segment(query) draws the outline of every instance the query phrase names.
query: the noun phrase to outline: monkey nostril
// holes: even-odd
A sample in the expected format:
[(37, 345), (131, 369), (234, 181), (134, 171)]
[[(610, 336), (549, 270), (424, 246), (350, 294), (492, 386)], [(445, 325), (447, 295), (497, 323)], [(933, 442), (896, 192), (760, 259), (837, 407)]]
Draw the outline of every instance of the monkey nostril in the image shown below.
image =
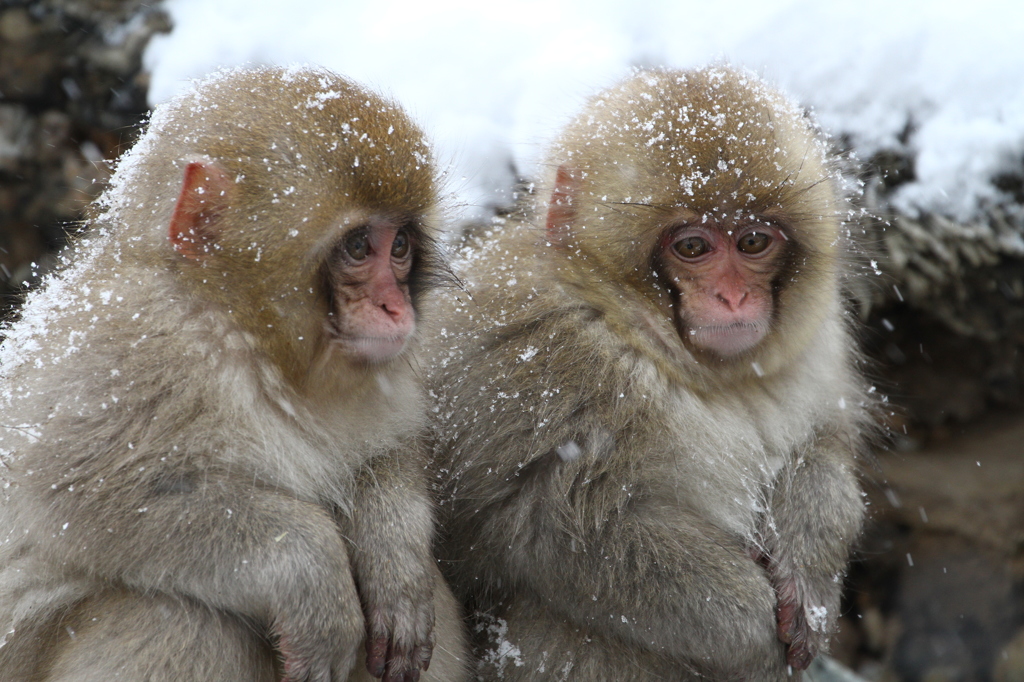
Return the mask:
[(730, 312), (735, 312), (743, 302), (743, 299), (747, 297), (744, 293), (742, 296), (731, 296), (727, 294), (716, 294), (716, 296)]
[(385, 314), (393, 320), (398, 320), (403, 316), (403, 311), (400, 307), (394, 306), (389, 306), (388, 303), (381, 303), (380, 307)]
[(744, 292), (740, 293), (717, 293), (716, 297), (727, 307), (729, 311), (734, 312), (738, 310), (744, 303), (748, 296), (748, 292)]

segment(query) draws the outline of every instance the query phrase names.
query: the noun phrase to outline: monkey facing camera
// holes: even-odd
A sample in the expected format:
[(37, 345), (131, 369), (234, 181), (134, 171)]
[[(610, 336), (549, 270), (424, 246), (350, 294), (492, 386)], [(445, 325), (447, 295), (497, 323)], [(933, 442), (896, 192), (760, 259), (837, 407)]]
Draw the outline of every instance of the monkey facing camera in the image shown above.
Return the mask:
[(331, 682), (375, 677), (390, 681), (462, 680), (465, 656), (459, 611), (432, 558), (433, 513), (426, 487), (422, 438), (424, 400), (410, 355), (419, 344), (417, 316), (425, 293), (445, 278), (433, 239), (437, 226), (435, 172), (424, 136), (395, 104), (321, 69), (256, 68), (221, 72), (156, 110), (144, 137), (120, 163), (109, 189), (93, 208), (88, 229), (65, 251), (62, 269), (31, 295), (0, 348), (0, 675), (3, 682), (75, 680), (273, 680)]
[(752, 75), (725, 68), (692, 71), (646, 70), (594, 97), (557, 140), (548, 158), (550, 176), (530, 216), (494, 228), (494, 234), (469, 245), (456, 269), (467, 290), (448, 292), (438, 307), (439, 336), (428, 341), (428, 386), (439, 402), (432, 438), (442, 529), (439, 544), (443, 568), (457, 595), (471, 610), (482, 679), (585, 681), (739, 680), (778, 681), (796, 679), (835, 632), (848, 553), (860, 530), (864, 510), (856, 469), (874, 411), (859, 373), (842, 286), (850, 262), (845, 200), (824, 144), (799, 109)]

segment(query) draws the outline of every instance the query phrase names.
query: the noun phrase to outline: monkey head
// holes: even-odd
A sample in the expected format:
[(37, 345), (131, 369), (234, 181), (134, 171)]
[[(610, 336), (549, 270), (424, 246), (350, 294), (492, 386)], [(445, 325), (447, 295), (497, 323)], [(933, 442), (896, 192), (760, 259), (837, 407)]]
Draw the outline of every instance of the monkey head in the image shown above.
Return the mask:
[[(666, 341), (671, 347), (683, 343), (685, 354), (720, 371), (726, 364), (766, 371), (812, 341), (818, 316), (807, 311), (832, 309), (837, 305), (834, 278), (840, 240), (840, 198), (831, 179), (825, 148), (801, 112), (755, 77), (717, 67), (692, 72), (640, 71), (621, 84), (595, 97), (556, 143), (550, 163), (555, 175), (547, 202), (547, 240), (563, 257), (559, 269), (562, 280), (613, 313), (622, 306), (601, 304), (605, 285), (621, 289), (622, 284), (659, 315), (643, 315), (665, 340), (665, 326), (651, 319), (668, 320), (678, 341)], [(626, 328), (637, 321), (622, 320)]]
[[(400, 356), (414, 337), (418, 299), (442, 269), (434, 247), (436, 185), (430, 151), (421, 132), (397, 105), (324, 70), (264, 68), (217, 74), (207, 83), (157, 110), (146, 138), (130, 155), (115, 182), (135, 188), (131, 193), (114, 193), (121, 203), (107, 207), (108, 214), (130, 228), (141, 226), (142, 234), (126, 234), (123, 254), (158, 260), (190, 282), (190, 291), (232, 318), (287, 376), (300, 383), (332, 357), (347, 366), (382, 363)], [(284, 97), (290, 106), (251, 111), (253, 100)]]

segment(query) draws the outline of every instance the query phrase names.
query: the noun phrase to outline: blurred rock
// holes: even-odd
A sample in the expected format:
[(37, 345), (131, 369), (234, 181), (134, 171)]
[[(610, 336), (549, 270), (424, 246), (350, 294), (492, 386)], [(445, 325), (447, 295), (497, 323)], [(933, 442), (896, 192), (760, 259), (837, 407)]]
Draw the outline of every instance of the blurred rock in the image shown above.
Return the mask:
[(862, 657), (882, 663), (893, 678), (905, 682), (978, 682), (1023, 669), (1016, 662), (1024, 658), (1024, 637), (1016, 633), (1024, 617), (1024, 459), (1024, 418), (1002, 418), (982, 423), (940, 444), (912, 453), (891, 453), (880, 457), (874, 483), (869, 485), (872, 516), (850, 582), (850, 607), (847, 619), (861, 629)]
[(997, 656), (994, 667), (993, 682), (1024, 682), (1024, 629), (1021, 629)]
[(881, 474), (895, 495), (873, 501), (877, 521), (891, 523), (932, 535), (953, 535), (1005, 558), (1015, 557), (1024, 546), (1024, 419), (1003, 418), (964, 431), (954, 439), (919, 452), (886, 454), (880, 457)]
[(1024, 158), (1019, 160), (1019, 170), (986, 179), (1000, 191), (1001, 200), (985, 208), (971, 224), (959, 223), (943, 215), (925, 211), (915, 216), (902, 215), (889, 204), (894, 189), (914, 178), (914, 152), (910, 149), (892, 149), (877, 153), (864, 165), (865, 191), (861, 201), (870, 218), (868, 228), (871, 253), (877, 275), (869, 275), (871, 288), (866, 346), (885, 379), (882, 386), (909, 417), (909, 425), (927, 436), (943, 434), (942, 428), (970, 422), (998, 408), (1024, 408), (1024, 166)]
[(142, 0), (7, 0), (0, 5), (0, 316), (16, 299), (16, 292), (40, 275), (75, 228), (85, 206), (98, 194), (109, 174), (107, 163), (134, 141), (137, 127), (147, 112), (146, 97), (148, 79), (141, 69), (141, 55), (151, 35), (170, 29), (166, 15), (153, 3)]
[(929, 535), (912, 544), (913, 551), (908, 553), (914, 564), (903, 569), (898, 587), (897, 606), (903, 627), (902, 637), (896, 643), (893, 667), (902, 679), (926, 682), (965, 682), (991, 679), (991, 662), (1012, 630), (1015, 613), (1012, 582), (1003, 559), (998, 553), (987, 551), (970, 542), (952, 542), (940, 537)]

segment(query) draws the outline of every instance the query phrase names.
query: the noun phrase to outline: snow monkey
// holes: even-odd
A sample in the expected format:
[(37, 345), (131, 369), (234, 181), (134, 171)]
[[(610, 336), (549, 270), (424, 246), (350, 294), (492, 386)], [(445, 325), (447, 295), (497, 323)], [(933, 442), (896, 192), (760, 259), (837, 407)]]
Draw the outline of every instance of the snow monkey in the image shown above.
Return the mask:
[(855, 461), (873, 412), (858, 374), (840, 286), (846, 206), (822, 142), (797, 108), (752, 75), (721, 67), (694, 71), (645, 70), (595, 97), (553, 145), (547, 194), (541, 194), (534, 218), (506, 224), (461, 260), (468, 294), (451, 293), (441, 336), (430, 344), (428, 387), (439, 401), (432, 439), (441, 513), (440, 559), (458, 597), (473, 611), (484, 680), (784, 680), (823, 650), (835, 629), (846, 562), (864, 514)]
[(330, 682), (378, 677), (391, 682), (424, 679), (461, 680), (464, 660), (460, 615), (430, 552), (433, 528), (421, 439), (423, 400), (410, 354), (417, 345), (417, 307), (446, 270), (436, 251), (435, 171), (423, 135), (396, 105), (322, 69), (253, 68), (219, 73), (155, 112), (144, 137), (121, 163), (85, 234), (67, 252), (63, 269), (31, 296), (0, 349), (0, 680), (12, 681), (273, 680)]

